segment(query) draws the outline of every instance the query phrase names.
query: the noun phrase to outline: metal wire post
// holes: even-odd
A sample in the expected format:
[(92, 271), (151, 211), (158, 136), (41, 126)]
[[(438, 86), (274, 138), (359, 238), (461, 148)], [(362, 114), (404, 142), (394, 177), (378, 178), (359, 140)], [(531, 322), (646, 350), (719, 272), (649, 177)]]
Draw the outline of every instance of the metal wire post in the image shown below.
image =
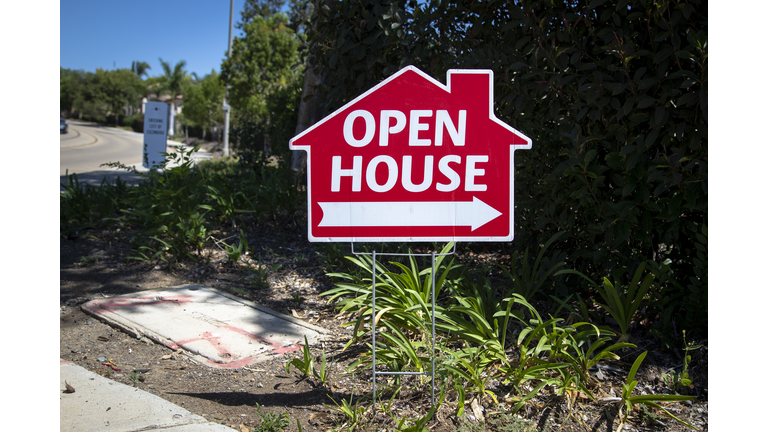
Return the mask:
[(372, 339), (372, 368), (373, 372), (372, 376), (373, 382), (373, 410), (375, 413), (376, 403), (376, 323), (375, 319), (376, 315), (376, 253), (374, 249), (372, 256), (373, 265), (372, 272), (372, 313), (371, 317)]
[[(352, 253), (356, 255), (372, 255), (372, 310), (371, 319), (372, 341), (372, 368), (373, 390), (373, 409), (375, 412), (376, 406), (376, 397), (377, 393), (376, 384), (376, 379), (377, 375), (429, 375), (431, 378), (431, 401), (433, 407), (434, 405), (435, 381), (435, 350), (436, 328), (435, 322), (436, 288), (436, 256), (443, 256), (455, 254), (456, 246), (455, 242), (452, 252), (442, 254), (437, 254), (433, 251), (428, 254), (398, 253), (377, 253), (375, 250), (370, 253), (356, 252), (352, 243)], [(377, 278), (376, 271), (378, 255), (415, 257), (416, 256), (430, 256), (432, 261), (431, 266), (431, 302), (432, 306), (431, 321), (432, 329), (431, 340), (432, 351), (431, 362), (431, 372), (378, 372), (376, 369), (376, 288)]]
[(433, 250), (431, 254), (432, 266), (431, 280), (432, 320), (432, 341), (431, 339), (432, 347), (431, 378), (432, 382), (431, 395), (431, 403), (433, 407), (434, 405), (435, 377), (435, 334), (436, 336), (435, 327), (435, 281), (436, 277), (435, 258), (435, 253)]

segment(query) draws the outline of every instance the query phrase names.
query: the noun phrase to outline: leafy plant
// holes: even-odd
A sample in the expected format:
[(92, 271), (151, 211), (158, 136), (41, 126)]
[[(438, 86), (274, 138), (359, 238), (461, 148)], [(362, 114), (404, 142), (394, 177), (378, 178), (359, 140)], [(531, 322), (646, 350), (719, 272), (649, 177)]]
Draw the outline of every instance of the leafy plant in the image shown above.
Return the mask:
[[(567, 360), (585, 379), (588, 375), (588, 371), (605, 359), (617, 360), (620, 358), (614, 351), (626, 348), (635, 348), (636, 346), (630, 343), (618, 343), (610, 345), (601, 349), (610, 339), (608, 336), (600, 337), (600, 333), (595, 325), (587, 324), (594, 327), (594, 331), (582, 332), (576, 335), (568, 335), (571, 340), (568, 347), (565, 351), (561, 352), (561, 356)], [(598, 339), (587, 343), (584, 337), (593, 335), (599, 336)], [(574, 324), (575, 327), (587, 323)]]
[[(619, 415), (622, 421), (616, 431), (620, 431), (634, 405), (637, 404), (642, 404), (659, 409), (673, 419), (682, 424), (697, 430), (698, 428), (680, 419), (661, 406), (658, 402), (685, 401), (695, 399), (695, 396), (667, 395), (644, 395), (632, 396), (632, 393), (638, 383), (634, 378), (636, 373), (647, 354), (646, 350), (636, 359), (628, 375), (627, 380), (622, 386), (621, 398), (608, 398), (603, 400), (620, 402)], [(622, 409), (626, 408), (623, 415), (622, 414)]]
[(702, 347), (702, 345), (694, 345), (693, 342), (689, 343), (686, 340), (686, 333), (683, 329), (683, 340), (685, 355), (684, 357), (683, 368), (680, 374), (676, 373), (674, 369), (662, 374), (665, 384), (670, 388), (679, 393), (682, 388), (690, 386), (692, 382), (688, 374), (688, 368), (691, 358), (688, 352), (698, 349)]
[(226, 245), (225, 249), (229, 262), (233, 263), (237, 263), (242, 255), (248, 253), (249, 249), (248, 245), (247, 238), (242, 230), (240, 230), (239, 241), (236, 245)]
[(313, 368), (312, 373), (323, 385), (327, 384), (330, 376), (329, 373), (330, 370), (326, 367), (326, 358), (324, 350), (321, 354), (320, 369)]
[[(244, 210), (247, 200), (243, 191), (240, 190), (234, 191), (227, 181), (215, 181), (219, 179), (212, 179), (205, 175), (206, 170), (199, 170), (207, 180), (204, 184), (207, 191), (208, 200), (210, 201), (213, 212), (219, 219), (231, 223), (235, 228), (235, 218), (238, 214), (250, 212), (252, 210)], [(210, 183), (216, 183), (217, 187)]]
[(621, 330), (621, 340), (628, 340), (628, 331), (635, 313), (640, 307), (654, 279), (653, 274), (648, 274), (642, 282), (639, 281), (645, 270), (645, 263), (641, 263), (627, 286), (621, 286), (618, 277), (612, 284), (608, 278), (604, 278), (602, 287), (578, 271), (572, 270), (562, 270), (557, 274), (573, 273), (582, 277), (591, 283), (598, 292), (605, 303), (604, 304), (595, 302), (609, 313), (618, 324)]
[(295, 223), (299, 212), (306, 203), (306, 198), (297, 181), (287, 170), (269, 166), (261, 165), (261, 183), (256, 192), (256, 208), (259, 213), (269, 218), (276, 223)]
[(134, 386), (139, 385), (137, 384), (141, 381), (141, 377), (139, 372), (134, 371), (129, 374), (128, 378), (132, 383), (133, 381)]
[(309, 346), (306, 336), (304, 336), (304, 344), (302, 350), (302, 359), (295, 358), (286, 364), (286, 372), (290, 373), (291, 366), (296, 367), (304, 375), (308, 377), (313, 376), (319, 380), (324, 385), (328, 383), (329, 377), (329, 369), (326, 368), (326, 357), (324, 352), (322, 352), (322, 358), (319, 369), (315, 368), (315, 363), (310, 353)]
[(415, 420), (416, 421), (411, 420), (412, 424), (406, 427), (405, 425), (408, 420), (406, 418), (400, 419), (397, 423), (397, 430), (403, 432), (427, 432), (430, 430), (425, 427), (426, 423), (430, 421), (442, 404), (445, 397), (444, 386), (441, 390), (440, 396), (438, 402), (432, 406), (427, 414)]
[[(377, 365), (386, 365), (391, 371), (400, 372), (406, 371), (419, 372), (426, 372), (431, 366), (430, 358), (427, 353), (430, 345), (427, 341), (419, 341), (411, 340), (399, 329), (387, 321), (382, 324), (386, 330), (379, 333), (376, 341), (377, 347), (376, 351)], [(348, 367), (348, 372), (372, 363), (372, 344), (366, 344), (371, 350), (363, 354)], [(398, 376), (396, 380), (399, 384), (400, 380)]]
[[(541, 267), (542, 259), (548, 248), (565, 233), (561, 232), (552, 236), (540, 249), (533, 266), (530, 265), (529, 254), (529, 250), (527, 247), (522, 257), (519, 256), (519, 251), (514, 252), (509, 270), (501, 265), (498, 266), (512, 283), (511, 292), (518, 294), (531, 301), (541, 288), (548, 277), (566, 264), (563, 262), (559, 262), (551, 266), (547, 269)], [(521, 267), (518, 269), (518, 257), (521, 262)]]
[[(166, 262), (175, 261), (187, 258), (197, 261), (201, 256), (201, 252), (208, 240), (208, 214), (213, 208), (206, 203), (205, 180), (194, 169), (194, 159), (191, 155), (199, 149), (196, 147), (191, 149), (179, 148), (178, 152), (165, 154), (166, 158), (163, 164), (145, 174), (140, 174), (145, 180), (130, 190), (132, 208), (123, 210), (128, 223), (145, 228), (140, 238), (149, 240), (137, 242), (134, 246), (134, 254), (131, 258), (141, 260), (162, 260)], [(110, 165), (126, 168), (121, 164), (115, 163)]]
[(268, 412), (264, 413), (258, 403), (255, 406), (260, 417), (261, 417), (261, 421), (259, 425), (255, 430), (255, 432), (280, 432), (286, 429), (290, 423), (290, 416), (286, 413)]
[(78, 264), (79, 267), (86, 267), (99, 261), (99, 257), (97, 256), (82, 256)]
[(453, 374), (456, 384), (457, 391), (460, 387), (460, 398), (461, 400), (460, 411), (463, 411), (464, 388), (464, 383), (466, 383), (466, 390), (474, 391), (478, 392), (481, 396), (489, 396), (498, 405), (498, 400), (495, 394), (486, 388), (488, 382), (493, 376), (484, 366), (490, 363), (485, 357), (487, 353), (482, 349), (475, 348), (469, 350), (469, 355), (465, 352), (454, 355), (451, 361), (444, 366), (445, 369)]
[[(437, 305), (432, 312), (431, 302), (432, 272), (431, 266), (420, 271), (414, 257), (409, 257), (410, 267), (398, 262), (390, 263), (400, 269), (400, 273), (390, 272), (378, 259), (376, 265), (376, 301), (377, 311), (376, 322), (383, 321), (392, 328), (422, 334), (431, 333), (428, 323), (433, 312), (437, 322), (444, 322), (444, 307)], [(339, 299), (338, 306), (340, 312), (352, 311), (357, 315), (356, 320), (344, 325), (354, 325), (353, 337), (347, 345), (348, 347), (369, 331), (364, 326), (366, 319), (370, 319), (370, 312), (372, 308), (372, 288), (373, 258), (368, 255), (346, 258), (362, 270), (363, 278), (349, 273), (328, 273), (329, 276), (351, 282), (337, 282), (335, 288), (321, 294), (321, 296), (330, 296), (329, 302)], [(435, 260), (435, 297), (439, 296), (444, 285), (455, 282), (449, 279), (450, 272), (456, 267), (452, 262), (444, 263), (445, 255), (439, 255)], [(454, 244), (450, 243), (442, 249), (441, 254), (451, 250)]]
[(464, 297), (458, 296), (454, 298), (458, 305), (448, 307), (446, 313), (440, 318), (446, 323), (440, 327), (451, 334), (451, 339), (474, 343), (487, 352), (481, 357), (484, 362), (483, 367), (492, 362), (503, 361), (507, 358), (505, 348), (508, 323), (512, 313), (511, 308), (517, 299), (505, 299), (506, 304), (484, 300), (482, 295), (470, 297)]
[(367, 409), (363, 406), (360, 406), (358, 400), (353, 404), (354, 393), (350, 397), (349, 402), (342, 398), (341, 400), (341, 404), (337, 403), (332, 397), (331, 399), (337, 408), (329, 407), (332, 410), (339, 412), (342, 416), (342, 422), (341, 427), (346, 427), (348, 431), (354, 430), (356, 426), (363, 421), (363, 415)]
[(457, 432), (483, 432), (488, 431), (511, 432), (547, 432), (551, 429), (548, 424), (541, 429), (537, 428), (537, 424), (530, 420), (518, 417), (508, 412), (486, 416), (484, 421), (476, 422), (464, 419), (458, 424)]
[(67, 171), (59, 202), (60, 218), (60, 236), (68, 237), (86, 229), (102, 226), (113, 220), (115, 216), (121, 209), (126, 207), (129, 200), (129, 188), (126, 182), (118, 177), (111, 183), (104, 179), (97, 188), (86, 183), (80, 183), (76, 174), (69, 175)]
[(255, 289), (260, 290), (269, 288), (269, 284), (268, 279), (270, 274), (270, 270), (273, 272), (278, 271), (282, 264), (271, 264), (273, 265), (262, 264), (257, 261), (256, 265), (249, 266), (247, 270), (249, 274), (245, 279), (246, 281), (250, 282)]
[(293, 358), (290, 362), (286, 364), (286, 372), (290, 373), (291, 366), (294, 366), (306, 376), (311, 376), (313, 369), (313, 360), (310, 353), (308, 344), (306, 336), (304, 336), (304, 345), (302, 351), (303, 358), (299, 359)]
[(296, 292), (291, 294), (291, 298), (294, 302), (299, 303), (303, 303), (305, 299), (306, 298), (302, 297), (300, 292)]

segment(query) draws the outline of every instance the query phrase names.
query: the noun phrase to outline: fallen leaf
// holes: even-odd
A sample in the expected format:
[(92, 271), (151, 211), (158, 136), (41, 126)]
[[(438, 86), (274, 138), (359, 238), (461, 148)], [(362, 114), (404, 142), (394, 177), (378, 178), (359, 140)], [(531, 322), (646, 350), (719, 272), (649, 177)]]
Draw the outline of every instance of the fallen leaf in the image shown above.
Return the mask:
[(74, 393), (75, 391), (74, 387), (73, 387), (70, 385), (65, 381), (65, 384), (66, 388), (64, 391), (64, 393)]
[(161, 360), (164, 360), (171, 359), (172, 355), (168, 354), (163, 356), (162, 355)]
[(328, 414), (326, 413), (320, 412), (318, 413), (314, 413), (310, 415), (309, 422), (313, 422), (317, 423), (319, 418), (323, 418), (328, 416)]
[(241, 432), (250, 432), (250, 429), (246, 426), (242, 424), (240, 424), (239, 427)]
[(484, 421), (483, 408), (479, 405), (477, 397), (471, 402), (470, 406), (474, 415), (478, 420), (479, 421)]

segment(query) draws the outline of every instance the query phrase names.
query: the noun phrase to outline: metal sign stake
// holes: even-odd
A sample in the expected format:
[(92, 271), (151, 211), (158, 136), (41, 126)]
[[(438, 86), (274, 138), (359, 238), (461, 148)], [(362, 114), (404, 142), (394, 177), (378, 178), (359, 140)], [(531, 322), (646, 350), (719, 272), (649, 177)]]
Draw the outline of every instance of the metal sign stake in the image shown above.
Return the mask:
[[(375, 412), (376, 406), (376, 397), (377, 393), (376, 384), (376, 379), (377, 375), (427, 375), (431, 377), (431, 403), (434, 407), (435, 387), (435, 345), (436, 333), (435, 318), (436, 264), (436, 256), (445, 256), (454, 254), (456, 250), (456, 243), (454, 242), (453, 251), (443, 254), (437, 254), (433, 251), (428, 254), (400, 253), (377, 253), (374, 249), (371, 253), (357, 252), (354, 249), (354, 242), (351, 246), (353, 255), (372, 255), (372, 310), (371, 319), (372, 341), (372, 368), (373, 390), (373, 409)], [(376, 309), (377, 257), (381, 255), (390, 256), (405, 256), (410, 257), (423, 256), (427, 256), (431, 257), (431, 303), (432, 307), (431, 320), (431, 372), (379, 372), (376, 368)]]

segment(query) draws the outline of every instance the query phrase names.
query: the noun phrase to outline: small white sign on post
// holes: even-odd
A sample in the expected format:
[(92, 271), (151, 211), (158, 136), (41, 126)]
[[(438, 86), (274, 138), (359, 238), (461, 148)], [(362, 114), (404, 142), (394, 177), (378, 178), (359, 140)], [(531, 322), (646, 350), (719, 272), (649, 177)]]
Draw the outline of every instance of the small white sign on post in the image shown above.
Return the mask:
[(165, 157), (162, 153), (166, 152), (168, 121), (168, 106), (165, 102), (147, 102), (145, 106), (144, 125), (143, 166), (148, 169), (158, 165), (162, 165), (165, 161)]

